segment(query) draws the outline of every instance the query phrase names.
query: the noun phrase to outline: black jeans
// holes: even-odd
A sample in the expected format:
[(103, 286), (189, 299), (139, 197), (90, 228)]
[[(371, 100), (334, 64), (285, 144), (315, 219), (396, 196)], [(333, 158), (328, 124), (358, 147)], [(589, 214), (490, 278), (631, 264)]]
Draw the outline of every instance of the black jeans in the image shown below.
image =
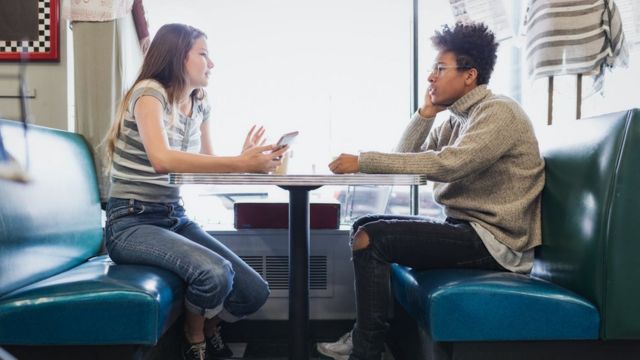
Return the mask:
[(473, 268), (505, 271), (503, 267), (498, 264), (488, 251), (480, 238), (468, 222), (451, 218), (440, 221), (428, 218), (415, 216), (369, 215), (358, 219), (353, 225), (351, 236), (352, 240), (359, 228), (369, 235), (370, 243), (368, 247), (353, 251), (353, 257), (357, 310), (357, 319), (353, 335), (354, 348), (350, 360), (380, 359), (384, 346), (385, 333), (388, 327), (387, 319), (390, 297), (389, 285), (390, 262), (408, 266), (418, 270), (438, 268)]

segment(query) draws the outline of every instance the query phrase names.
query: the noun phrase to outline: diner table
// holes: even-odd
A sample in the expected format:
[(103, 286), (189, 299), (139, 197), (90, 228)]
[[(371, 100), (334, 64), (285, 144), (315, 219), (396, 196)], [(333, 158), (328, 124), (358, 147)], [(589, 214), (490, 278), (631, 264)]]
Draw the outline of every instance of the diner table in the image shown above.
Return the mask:
[(169, 183), (179, 185), (274, 185), (289, 191), (289, 227), (288, 231), (289, 243), (289, 337), (290, 341), (289, 352), (289, 359), (294, 360), (310, 359), (309, 296), (309, 248), (310, 232), (309, 209), (309, 191), (313, 190), (326, 185), (371, 185), (390, 186), (402, 185), (411, 186), (412, 191), (412, 213), (417, 213), (417, 185), (425, 185), (427, 181), (425, 175), (389, 174), (332, 174), (286, 175), (222, 173), (169, 173)]

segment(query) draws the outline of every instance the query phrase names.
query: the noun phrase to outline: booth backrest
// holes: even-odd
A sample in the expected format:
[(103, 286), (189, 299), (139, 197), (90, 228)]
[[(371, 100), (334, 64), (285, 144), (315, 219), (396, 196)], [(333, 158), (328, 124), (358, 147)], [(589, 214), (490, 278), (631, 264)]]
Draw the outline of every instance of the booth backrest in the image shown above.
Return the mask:
[(635, 109), (600, 116), (557, 124), (545, 129), (540, 135), (542, 152), (546, 162), (546, 183), (542, 199), (543, 244), (538, 250), (532, 275), (551, 281), (584, 296), (597, 306), (601, 315), (601, 337), (605, 339), (640, 339), (640, 288), (638, 282), (640, 272), (640, 111)]
[(92, 155), (86, 142), (81, 135), (31, 125), (28, 132), (28, 158), (25, 153), (25, 143), (21, 124), (8, 120), (0, 119), (0, 129), (5, 145), (14, 157), (27, 167), (29, 182), (23, 183), (0, 179), (0, 297), (16, 289), (70, 269), (98, 253), (102, 240), (101, 215), (97, 183)]

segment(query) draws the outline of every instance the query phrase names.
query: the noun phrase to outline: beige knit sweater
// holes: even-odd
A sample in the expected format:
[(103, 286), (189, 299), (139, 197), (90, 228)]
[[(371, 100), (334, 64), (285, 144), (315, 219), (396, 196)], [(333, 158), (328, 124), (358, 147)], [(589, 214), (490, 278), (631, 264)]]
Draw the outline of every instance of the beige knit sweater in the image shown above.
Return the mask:
[(360, 171), (367, 173), (398, 173), (425, 174), (429, 180), (434, 181), (434, 199), (443, 206), (446, 216), (476, 222), (489, 231), (499, 241), (515, 251), (523, 251), (541, 244), (541, 194), (544, 184), (544, 165), (530, 120), (519, 105), (509, 98), (495, 95), (483, 85), (475, 88), (450, 106), (451, 118), (432, 129), (435, 118), (423, 118), (416, 113), (404, 133), (394, 153), (364, 152), (359, 155)]

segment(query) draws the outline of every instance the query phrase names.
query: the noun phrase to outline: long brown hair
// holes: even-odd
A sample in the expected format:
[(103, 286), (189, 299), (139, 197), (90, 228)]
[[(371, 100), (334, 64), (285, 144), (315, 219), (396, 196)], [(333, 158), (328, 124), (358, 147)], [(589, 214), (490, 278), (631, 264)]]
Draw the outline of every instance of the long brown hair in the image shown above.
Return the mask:
[[(187, 86), (186, 81), (185, 61), (189, 52), (198, 38), (206, 37), (205, 33), (198, 29), (185, 24), (166, 24), (161, 27), (154, 37), (145, 56), (140, 73), (132, 86), (126, 93), (119, 105), (116, 117), (105, 139), (107, 160), (111, 160), (115, 147), (115, 143), (120, 135), (124, 119), (135, 85), (143, 80), (150, 79), (156, 80), (165, 88), (168, 98), (169, 106), (174, 107), (179, 101), (179, 96), (184, 93)], [(193, 100), (204, 97), (203, 89), (195, 89), (190, 95)]]

